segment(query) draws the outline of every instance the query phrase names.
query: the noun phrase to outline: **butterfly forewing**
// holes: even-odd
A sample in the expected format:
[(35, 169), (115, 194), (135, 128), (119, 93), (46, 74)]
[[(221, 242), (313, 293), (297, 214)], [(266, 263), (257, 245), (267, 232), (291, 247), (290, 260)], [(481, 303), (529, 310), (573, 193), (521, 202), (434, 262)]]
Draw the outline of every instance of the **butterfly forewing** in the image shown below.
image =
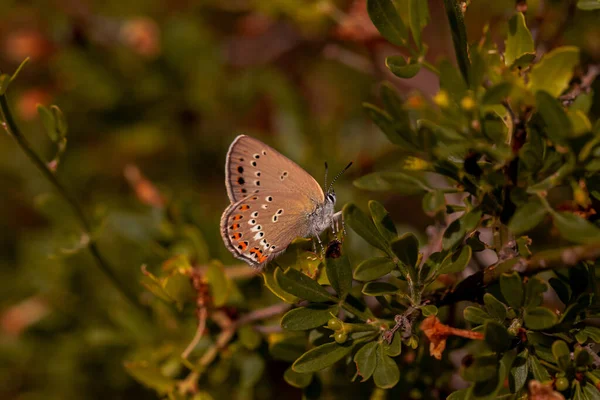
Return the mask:
[(277, 191), (267, 190), (247, 197), (230, 205), (225, 211), (221, 220), (221, 233), (225, 243), (234, 256), (257, 267), (261, 267), (285, 250), (294, 238), (307, 236), (310, 232), (307, 215), (314, 209), (313, 199), (308, 198), (306, 194), (289, 191)]
[(272, 148), (258, 140), (248, 136), (240, 135), (234, 140), (229, 149), (226, 162), (226, 185), (230, 201), (234, 203), (248, 196), (256, 194), (262, 195), (267, 191), (286, 191), (302, 193), (308, 198), (316, 202), (323, 202), (324, 198), (323, 191), (315, 179), (295, 163)]

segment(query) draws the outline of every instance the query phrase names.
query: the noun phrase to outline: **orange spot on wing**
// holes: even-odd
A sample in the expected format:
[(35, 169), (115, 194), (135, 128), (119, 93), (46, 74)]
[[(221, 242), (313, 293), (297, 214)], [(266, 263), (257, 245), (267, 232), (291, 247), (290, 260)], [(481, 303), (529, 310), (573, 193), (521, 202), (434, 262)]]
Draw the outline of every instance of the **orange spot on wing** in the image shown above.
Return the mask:
[(267, 260), (268, 256), (264, 255), (260, 255), (262, 256), (259, 256), (258, 261), (260, 263), (262, 263)]
[(238, 208), (242, 211), (248, 210), (250, 208), (249, 205), (242, 205)]
[(239, 245), (238, 247), (241, 251), (245, 251), (246, 250), (248, 246), (248, 242), (244, 241), (239, 241), (238, 244)]
[(244, 217), (243, 216), (238, 214), (238, 215), (233, 216), (233, 220), (236, 221), (240, 220)]
[(241, 238), (242, 236), (242, 234), (238, 232), (238, 233), (233, 234), (231, 237), (233, 240), (237, 240)]

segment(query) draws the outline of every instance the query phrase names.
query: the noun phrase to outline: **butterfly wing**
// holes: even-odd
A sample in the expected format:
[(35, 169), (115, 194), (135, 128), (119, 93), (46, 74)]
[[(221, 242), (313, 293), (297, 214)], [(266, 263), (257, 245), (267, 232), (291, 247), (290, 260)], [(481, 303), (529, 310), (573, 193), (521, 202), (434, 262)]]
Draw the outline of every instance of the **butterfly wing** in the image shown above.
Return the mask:
[(294, 238), (307, 236), (309, 232), (308, 214), (312, 212), (316, 206), (312, 199), (302, 193), (290, 191), (262, 191), (257, 194), (242, 199), (230, 205), (223, 214), (221, 220), (221, 233), (226, 246), (235, 257), (245, 261), (255, 267), (260, 268), (285, 250)]
[(314, 178), (298, 165), (269, 146), (256, 139), (241, 134), (234, 140), (229, 149), (226, 161), (226, 185), (230, 202), (234, 203), (248, 196), (255, 194), (263, 195), (267, 191), (286, 191), (303, 193), (309, 199), (322, 203), (324, 199), (323, 191)]

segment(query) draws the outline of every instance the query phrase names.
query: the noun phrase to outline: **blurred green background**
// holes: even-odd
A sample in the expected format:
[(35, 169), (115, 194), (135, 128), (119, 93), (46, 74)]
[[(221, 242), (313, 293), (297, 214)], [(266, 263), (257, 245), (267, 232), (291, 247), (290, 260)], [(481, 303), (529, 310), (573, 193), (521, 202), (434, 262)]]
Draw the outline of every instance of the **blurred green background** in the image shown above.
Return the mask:
[[(45, 161), (53, 160), (57, 146), (47, 137), (36, 111), (37, 104), (58, 104), (70, 125), (67, 148), (58, 165), (57, 174), (93, 219), (98, 246), (120, 278), (150, 304), (153, 297), (140, 286), (142, 264), (156, 271), (165, 260), (177, 254), (188, 254), (198, 265), (217, 258), (227, 265), (239, 265), (226, 251), (219, 234), (219, 219), (228, 202), (224, 186), (224, 159), (229, 144), (240, 132), (257, 137), (297, 162), (321, 183), (325, 160), (336, 171), (353, 159), (356, 163), (336, 187), (339, 205), (351, 200), (360, 204), (373, 196), (352, 188), (352, 180), (366, 173), (401, 163), (402, 155), (390, 149), (385, 138), (366, 118), (360, 103), (375, 100), (380, 82), (390, 80), (411, 101), (426, 101), (438, 91), (437, 78), (426, 70), (404, 82), (391, 76), (383, 64), (385, 56), (399, 52), (380, 37), (365, 13), (365, 1), (297, 0), (102, 1), (88, 0), (25, 1), (5, 0), (0, 3), (0, 71), (11, 74), (26, 56), (31, 60), (10, 88), (9, 99), (19, 126)], [(194, 334), (196, 319), (193, 309), (177, 314), (176, 322), (155, 309), (151, 322), (142, 322), (109, 283), (81, 243), (81, 229), (68, 207), (7, 134), (0, 134), (0, 399), (99, 398), (156, 398), (156, 394), (133, 380), (124, 369), (124, 360), (137, 358), (143, 349), (162, 350), (167, 342), (184, 348)], [(600, 59), (600, 30), (597, 13), (575, 13), (576, 23), (557, 33), (568, 2), (530, 1), (528, 16), (538, 43), (557, 41), (581, 45), (588, 57)], [(515, 1), (472, 1), (466, 16), (470, 41), (478, 41), (488, 20), (492, 34), (503, 31)], [(422, 235), (431, 220), (421, 212), (420, 199), (378, 195), (397, 223)], [(431, 62), (453, 54), (441, 0), (429, 1), (432, 21), (424, 32)], [(239, 392), (237, 397), (276, 398), (284, 394), (300, 399), (300, 391), (287, 386), (280, 376), (284, 367), (267, 358), (267, 372), (253, 393)], [(246, 310), (279, 301), (263, 288), (259, 277), (243, 284)], [(344, 389), (332, 387), (324, 391), (331, 398), (358, 390), (349, 386)], [(231, 390), (211, 380), (215, 393)], [(352, 251), (362, 251), (359, 241)]]

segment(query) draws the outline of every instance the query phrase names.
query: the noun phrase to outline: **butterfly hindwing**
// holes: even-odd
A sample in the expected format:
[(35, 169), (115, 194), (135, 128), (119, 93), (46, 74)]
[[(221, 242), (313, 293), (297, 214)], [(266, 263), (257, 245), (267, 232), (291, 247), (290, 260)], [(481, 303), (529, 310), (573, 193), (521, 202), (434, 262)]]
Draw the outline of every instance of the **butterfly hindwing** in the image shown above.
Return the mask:
[(226, 245), (235, 257), (245, 261), (256, 267), (260, 268), (286, 249), (293, 239), (306, 236), (310, 233), (307, 215), (315, 207), (311, 200), (301, 193), (286, 191), (265, 191), (244, 198), (228, 207), (223, 214), (221, 221), (221, 234)]
[(248, 136), (240, 135), (234, 140), (229, 149), (226, 161), (226, 185), (229, 198), (232, 203), (254, 194), (262, 194), (266, 191), (287, 191), (303, 193), (309, 199), (323, 203), (324, 197), (323, 190), (311, 175), (295, 163), (274, 149), (258, 140)]

